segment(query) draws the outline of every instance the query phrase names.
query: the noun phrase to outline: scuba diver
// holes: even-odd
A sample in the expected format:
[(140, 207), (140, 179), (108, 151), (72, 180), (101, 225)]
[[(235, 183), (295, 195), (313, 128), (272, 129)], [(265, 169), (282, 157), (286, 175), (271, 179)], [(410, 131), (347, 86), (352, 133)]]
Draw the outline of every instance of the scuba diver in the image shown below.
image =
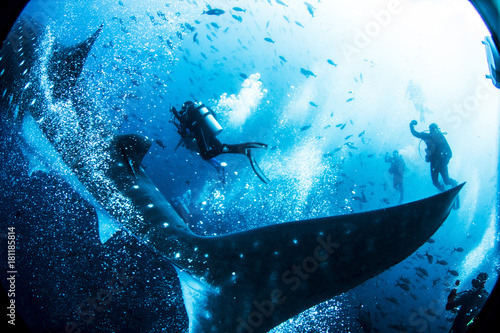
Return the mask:
[(429, 125), (429, 133), (417, 132), (413, 127), (418, 124), (416, 120), (412, 120), (410, 127), (412, 135), (423, 140), (427, 144), (425, 161), (430, 163), (431, 171), (431, 176), (433, 184), (442, 192), (445, 191), (445, 187), (439, 181), (438, 176), (440, 173), (446, 186), (447, 185), (456, 186), (457, 182), (449, 177), (448, 170), (448, 164), (452, 156), (452, 151), (444, 135), (439, 129), (437, 124), (433, 123)]
[(267, 148), (267, 144), (252, 142), (237, 144), (229, 144), (221, 143), (216, 137), (223, 129), (216, 119), (215, 113), (208, 107), (201, 103), (195, 103), (188, 101), (183, 104), (179, 113), (173, 106), (170, 110), (174, 116), (173, 122), (181, 136), (179, 143), (176, 148), (183, 143), (191, 150), (195, 150), (194, 143), (197, 144), (198, 151), (203, 159), (207, 161), (220, 171), (222, 169), (224, 174), (224, 168), (225, 164), (216, 160), (215, 157), (221, 154), (242, 154), (247, 156), (255, 173), (264, 183), (268, 183), (269, 181), (257, 164), (251, 153), (251, 148)]
[[(464, 333), (475, 318), (486, 301), (489, 295), (489, 293), (484, 289), (485, 283), (488, 277), (488, 273), (480, 273), (476, 278), (472, 280), (472, 284), (473, 288), (467, 291), (456, 294), (456, 287), (450, 292), (446, 306), (446, 310), (455, 311), (457, 307), (460, 307), (454, 321), (449, 333)], [(455, 286), (458, 286), (459, 282), (457, 279)], [(456, 296), (460, 296), (457, 299)]]
[(389, 173), (393, 175), (393, 188), (400, 192), (400, 197), (399, 204), (403, 203), (403, 194), (404, 190), (403, 185), (403, 180), (405, 168), (405, 163), (402, 157), (397, 150), (394, 150), (392, 156), (389, 155), (389, 153), (386, 153), (385, 158), (385, 163), (392, 163), (389, 169)]

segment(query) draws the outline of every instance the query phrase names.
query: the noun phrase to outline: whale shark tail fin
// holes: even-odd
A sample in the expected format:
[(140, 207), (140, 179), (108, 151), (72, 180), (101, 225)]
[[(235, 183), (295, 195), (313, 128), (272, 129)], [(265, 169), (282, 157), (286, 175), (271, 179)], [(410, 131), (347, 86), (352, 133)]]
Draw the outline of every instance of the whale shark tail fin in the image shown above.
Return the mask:
[(313, 306), (345, 292), (407, 258), (430, 238), (447, 218), (462, 184), (448, 191), (426, 199), (382, 210), (279, 224), (223, 236), (201, 238), (193, 244), (200, 257), (198, 261), (178, 270), (190, 324), (190, 332), (267, 332), (284, 321)]

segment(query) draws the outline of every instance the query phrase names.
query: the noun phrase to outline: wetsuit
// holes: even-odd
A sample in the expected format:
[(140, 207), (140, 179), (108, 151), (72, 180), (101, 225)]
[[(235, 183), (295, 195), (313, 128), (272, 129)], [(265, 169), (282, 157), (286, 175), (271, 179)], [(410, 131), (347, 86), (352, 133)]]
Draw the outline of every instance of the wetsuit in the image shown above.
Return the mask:
[(385, 155), (385, 162), (392, 164), (389, 169), (389, 173), (393, 175), (393, 187), (400, 192), (400, 204), (403, 200), (403, 182), (405, 167), (405, 163), (401, 155), (396, 155), (391, 155), (393, 156)]
[(467, 291), (463, 294), (453, 301), (446, 304), (446, 310), (451, 310), (455, 308), (460, 307), (460, 308), (451, 328), (450, 333), (465, 333), (468, 327), (472, 321), (477, 315), (489, 296), (489, 293), (482, 287), (475, 290), (471, 290)]
[(175, 108), (170, 109), (180, 124), (173, 123), (178, 127), (178, 133), (185, 139), (195, 139), (200, 154), (202, 158), (215, 166), (219, 171), (222, 165), (213, 158), (221, 154), (242, 154), (247, 156), (255, 173), (264, 183), (270, 182), (260, 169), (251, 153), (251, 148), (267, 148), (266, 144), (255, 142), (250, 142), (239, 144), (228, 144), (222, 143), (215, 137), (223, 130), (215, 119), (215, 115), (213, 111), (207, 108), (213, 120), (212, 126), (214, 122), (220, 127), (210, 128), (209, 124), (199, 111), (202, 108), (206, 108), (204, 105), (197, 106), (193, 103), (188, 101), (183, 106), (181, 112), (177, 112)]
[(445, 184), (454, 186), (458, 183), (449, 177), (448, 170), (448, 163), (452, 156), (452, 151), (446, 139), (442, 133), (438, 131), (434, 131), (430, 133), (424, 133), (418, 132), (414, 129), (414, 125), (410, 124), (410, 127), (412, 135), (423, 140), (427, 144), (425, 162), (430, 162), (431, 176), (433, 183), (442, 193), (445, 189), (438, 179), (440, 173)]

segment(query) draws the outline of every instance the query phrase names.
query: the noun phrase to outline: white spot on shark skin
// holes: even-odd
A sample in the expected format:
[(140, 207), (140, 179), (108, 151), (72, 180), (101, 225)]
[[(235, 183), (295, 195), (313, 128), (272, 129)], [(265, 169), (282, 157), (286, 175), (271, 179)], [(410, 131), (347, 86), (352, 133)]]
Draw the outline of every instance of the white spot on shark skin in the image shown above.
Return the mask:
[[(135, 189), (139, 189), (139, 185), (133, 185), (132, 188)], [(123, 166), (122, 164), (121, 166)]]
[(119, 163), (117, 164), (119, 167), (123, 167), (123, 163)]
[(180, 253), (176, 253), (175, 256), (176, 260), (177, 259), (181, 257)]
[(34, 105), (36, 101), (36, 97), (35, 99), (33, 99), (30, 105)]
[(20, 66), (24, 65), (25, 61), (24, 59), (19, 65)]
[(208, 258), (209, 256), (208, 252), (207, 254), (204, 255), (205, 258)]
[(293, 243), (296, 244), (298, 244), (298, 240), (297, 239), (293, 239)]
[(148, 204), (147, 206), (148, 208), (152, 208), (155, 206), (152, 204)]
[(165, 223), (162, 225), (166, 228), (169, 227), (169, 223)]
[(5, 70), (6, 69), (2, 69), (1, 73), (0, 71), (0, 76), (2, 76), (4, 74)]
[(24, 87), (23, 89), (26, 90), (31, 84), (31, 82), (28, 82)]

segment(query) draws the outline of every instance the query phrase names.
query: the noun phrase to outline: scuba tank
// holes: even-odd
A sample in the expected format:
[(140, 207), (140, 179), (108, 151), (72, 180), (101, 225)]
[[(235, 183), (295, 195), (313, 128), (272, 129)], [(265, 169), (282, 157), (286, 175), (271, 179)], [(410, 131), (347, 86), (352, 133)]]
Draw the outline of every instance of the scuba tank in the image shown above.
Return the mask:
[(196, 108), (196, 112), (198, 113), (200, 118), (199, 117), (200, 125), (202, 126), (215, 136), (216, 136), (221, 133), (223, 129), (216, 119), (215, 120), (215, 115), (213, 111), (204, 105), (202, 104)]

